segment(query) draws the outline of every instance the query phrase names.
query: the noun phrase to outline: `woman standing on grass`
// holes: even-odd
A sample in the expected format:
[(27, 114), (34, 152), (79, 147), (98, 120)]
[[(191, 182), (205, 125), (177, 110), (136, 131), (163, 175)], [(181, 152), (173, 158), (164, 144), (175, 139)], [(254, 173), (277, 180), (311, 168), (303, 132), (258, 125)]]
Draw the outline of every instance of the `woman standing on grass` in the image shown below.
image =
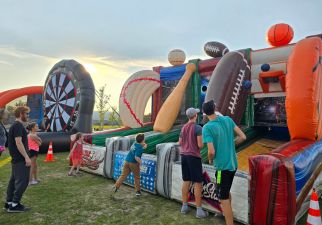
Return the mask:
[[(68, 174), (68, 176), (73, 176), (81, 173), (79, 171), (81, 165), (83, 154), (83, 137), (82, 133), (78, 132), (76, 135), (75, 142), (71, 150), (68, 158), (71, 158), (72, 162), (72, 166)], [(75, 174), (73, 173), (75, 168), (76, 168), (76, 172)]]
[(8, 112), (4, 109), (0, 109), (0, 157), (3, 151), (4, 152), (5, 150), (8, 146), (7, 139), (8, 141), (8, 133), (4, 125), (4, 121), (8, 118)]
[(38, 173), (37, 159), (39, 151), (39, 146), (40, 146), (42, 142), (40, 137), (37, 134), (38, 126), (34, 121), (27, 126), (27, 130), (29, 131), (28, 138), (28, 145), (30, 152), (31, 165), (29, 183), (30, 185), (34, 185), (39, 183), (39, 180), (37, 179)]

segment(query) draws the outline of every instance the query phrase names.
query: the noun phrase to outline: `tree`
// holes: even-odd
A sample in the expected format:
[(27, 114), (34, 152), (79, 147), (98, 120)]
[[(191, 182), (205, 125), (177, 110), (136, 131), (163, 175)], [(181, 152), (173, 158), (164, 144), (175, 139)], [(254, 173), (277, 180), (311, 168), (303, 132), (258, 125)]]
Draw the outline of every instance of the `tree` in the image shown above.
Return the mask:
[(97, 111), (98, 109), (100, 125), (100, 129), (103, 130), (105, 114), (109, 109), (109, 108), (108, 104), (111, 96), (106, 94), (105, 95), (105, 91), (106, 85), (103, 85), (97, 92), (96, 90), (96, 95), (98, 99), (98, 101), (96, 105)]
[(121, 126), (122, 123), (120, 117), (119, 113), (117, 111), (117, 107), (113, 106), (115, 107), (111, 107), (112, 112), (111, 113), (109, 117), (109, 121), (111, 125), (116, 125)]
[(27, 104), (28, 103), (21, 101), (23, 100), (19, 100), (19, 101), (15, 103), (16, 108), (17, 107), (22, 106), (26, 106)]

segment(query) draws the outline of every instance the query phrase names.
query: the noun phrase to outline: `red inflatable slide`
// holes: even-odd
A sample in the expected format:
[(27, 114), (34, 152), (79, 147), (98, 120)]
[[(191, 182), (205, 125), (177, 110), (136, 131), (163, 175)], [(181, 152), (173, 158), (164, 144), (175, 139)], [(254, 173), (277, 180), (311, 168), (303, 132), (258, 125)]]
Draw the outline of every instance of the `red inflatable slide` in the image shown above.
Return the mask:
[(42, 94), (43, 92), (43, 86), (29, 86), (31, 87), (26, 87), (22, 88), (9, 90), (2, 92), (0, 92), (0, 108), (6, 107), (5, 106), (6, 104), (16, 99), (17, 98), (27, 95), (36, 94)]

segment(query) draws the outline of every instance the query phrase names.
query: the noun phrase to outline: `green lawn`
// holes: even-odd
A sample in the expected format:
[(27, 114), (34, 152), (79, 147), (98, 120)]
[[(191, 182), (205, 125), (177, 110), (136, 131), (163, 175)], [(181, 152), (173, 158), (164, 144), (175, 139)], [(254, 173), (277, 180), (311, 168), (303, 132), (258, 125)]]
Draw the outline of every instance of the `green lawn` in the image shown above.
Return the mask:
[[(179, 211), (181, 204), (152, 194), (145, 193), (139, 198), (135, 197), (133, 189), (124, 185), (114, 198), (110, 197), (112, 186), (115, 182), (102, 177), (84, 173), (83, 177), (67, 177), (68, 168), (67, 153), (56, 153), (54, 163), (43, 163), (45, 155), (41, 155), (38, 160), (40, 169), (40, 175), (41, 183), (36, 186), (29, 187), (24, 196), (22, 202), (26, 205), (32, 207), (31, 211), (19, 214), (9, 214), (4, 211), (0, 211), (0, 225), (13, 224), (64, 224), (115, 224), (119, 225), (126, 224), (171, 224), (175, 225), (182, 224), (224, 224), (224, 219), (220, 216), (211, 215), (207, 220), (199, 220), (194, 217), (195, 209), (189, 215), (181, 215)], [(5, 197), (5, 193), (10, 171), (10, 163), (0, 168), (0, 193), (3, 200)], [(2, 155), (0, 159), (1, 161), (8, 155)], [(305, 218), (301, 224), (305, 224)]]
[[(107, 130), (112, 129), (119, 128), (122, 126), (114, 125), (104, 125), (103, 128), (103, 130)], [(100, 129), (100, 125), (93, 125), (93, 129), (98, 129), (99, 130)]]

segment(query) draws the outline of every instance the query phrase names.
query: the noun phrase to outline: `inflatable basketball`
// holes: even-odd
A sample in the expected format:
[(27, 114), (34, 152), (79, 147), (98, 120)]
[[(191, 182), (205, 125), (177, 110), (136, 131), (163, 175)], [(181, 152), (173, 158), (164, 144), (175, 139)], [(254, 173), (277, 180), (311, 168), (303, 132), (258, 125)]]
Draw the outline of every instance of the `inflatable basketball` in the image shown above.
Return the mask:
[(292, 27), (287, 24), (281, 23), (271, 26), (267, 33), (266, 38), (266, 40), (270, 45), (275, 47), (280, 46), (286, 45), (290, 43), (293, 38), (294, 34)]

